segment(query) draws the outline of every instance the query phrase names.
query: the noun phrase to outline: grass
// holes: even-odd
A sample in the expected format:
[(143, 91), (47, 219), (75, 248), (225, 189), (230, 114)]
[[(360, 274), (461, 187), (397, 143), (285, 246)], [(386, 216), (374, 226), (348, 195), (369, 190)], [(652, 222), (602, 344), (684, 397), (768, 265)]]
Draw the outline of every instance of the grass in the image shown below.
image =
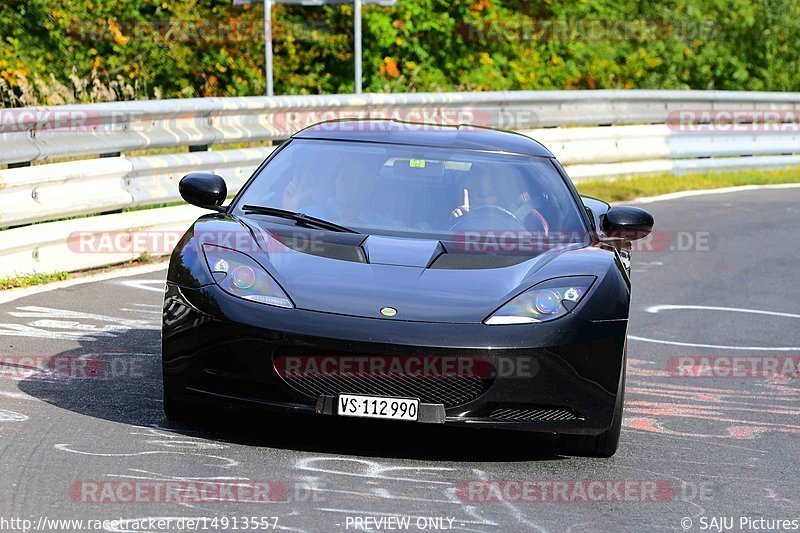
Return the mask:
[(731, 172), (714, 172), (673, 175), (669, 174), (636, 176), (609, 180), (589, 180), (576, 182), (576, 187), (581, 194), (595, 197), (608, 201), (621, 201), (682, 191), (710, 189), (735, 186), (795, 183), (800, 183), (800, 168), (786, 168), (777, 170), (754, 170)]
[(66, 280), (70, 275), (66, 272), (57, 272), (53, 273), (38, 273), (14, 276), (0, 279), (0, 290), (4, 290), (16, 288), (28, 287), (36, 285), (40, 285), (56, 281)]
[(122, 212), (132, 212), (151, 209), (179, 206), (182, 205), (187, 205), (187, 202), (181, 200), (179, 201), (146, 205), (127, 207), (122, 209)]
[(139, 257), (132, 262), (136, 264), (148, 264), (154, 262), (156, 258), (148, 251), (144, 251)]

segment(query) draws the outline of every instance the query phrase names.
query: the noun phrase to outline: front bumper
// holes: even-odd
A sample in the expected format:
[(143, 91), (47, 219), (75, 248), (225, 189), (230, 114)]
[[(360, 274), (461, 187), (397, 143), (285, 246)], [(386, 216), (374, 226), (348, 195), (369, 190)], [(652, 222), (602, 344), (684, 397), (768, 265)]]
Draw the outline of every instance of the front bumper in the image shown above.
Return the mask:
[(624, 369), (627, 320), (590, 321), (571, 314), (550, 323), (527, 325), (489, 326), (481, 324), (448, 324), (362, 318), (294, 309), (275, 308), (232, 297), (214, 285), (189, 290), (168, 282), (164, 305), (163, 364), (165, 391), (185, 401), (210, 402), (233, 406), (254, 406), (276, 411), (335, 414), (335, 392), (365, 393), (352, 387), (371, 387), (360, 381), (295, 382), (277, 368), (282, 357), (366, 358), (480, 360), (491, 369), (466, 384), (460, 381), (394, 382), (388, 390), (415, 390), (423, 403), (431, 403), (439, 415), (428, 421), (459, 425), (493, 427), (555, 433), (596, 434), (610, 428)]

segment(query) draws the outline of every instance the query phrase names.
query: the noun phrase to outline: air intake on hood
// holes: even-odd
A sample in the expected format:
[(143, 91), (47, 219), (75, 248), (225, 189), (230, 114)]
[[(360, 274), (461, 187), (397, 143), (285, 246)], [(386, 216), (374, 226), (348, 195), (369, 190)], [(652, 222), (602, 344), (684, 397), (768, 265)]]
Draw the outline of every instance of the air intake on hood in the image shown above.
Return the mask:
[(531, 256), (513, 255), (501, 255), (470, 253), (444, 253), (437, 258), (430, 266), (431, 269), (452, 269), (456, 270), (469, 269), (489, 269), (506, 267), (516, 265), (525, 261), (531, 258)]
[(287, 234), (274, 231), (269, 232), (270, 236), (285, 246), (295, 251), (332, 259), (363, 263), (367, 262), (366, 255), (361, 245), (364, 240), (364, 235), (339, 234), (327, 235), (323, 238), (320, 232), (301, 232), (296, 230)]
[(376, 235), (370, 235), (363, 244), (370, 264), (377, 264), (425, 268), (438, 256), (445, 250), (438, 240), (391, 237)]

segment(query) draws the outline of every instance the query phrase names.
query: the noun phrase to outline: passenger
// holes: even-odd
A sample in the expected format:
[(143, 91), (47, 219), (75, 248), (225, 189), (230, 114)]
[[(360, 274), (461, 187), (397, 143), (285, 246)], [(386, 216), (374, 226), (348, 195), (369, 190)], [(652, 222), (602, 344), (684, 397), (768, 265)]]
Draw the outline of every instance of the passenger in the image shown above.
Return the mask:
[(340, 220), (345, 223), (363, 223), (368, 224), (374, 218), (370, 212), (370, 200), (375, 187), (375, 182), (379, 170), (374, 163), (363, 159), (359, 159), (346, 166), (342, 166), (336, 176), (334, 187), (335, 203), (338, 209)]
[(281, 207), (286, 210), (303, 212), (309, 214), (308, 212), (314, 205), (319, 203), (314, 194), (317, 189), (317, 184), (314, 178), (316, 173), (318, 172), (313, 161), (298, 161), (292, 168), (293, 174), (282, 195)]
[(384, 218), (377, 210), (374, 204), (374, 197), (375, 185), (383, 160), (378, 160), (374, 157), (353, 160), (339, 165), (335, 172), (333, 188), (324, 202), (320, 214), (312, 213), (307, 213), (327, 220), (346, 225), (379, 225), (384, 222)]

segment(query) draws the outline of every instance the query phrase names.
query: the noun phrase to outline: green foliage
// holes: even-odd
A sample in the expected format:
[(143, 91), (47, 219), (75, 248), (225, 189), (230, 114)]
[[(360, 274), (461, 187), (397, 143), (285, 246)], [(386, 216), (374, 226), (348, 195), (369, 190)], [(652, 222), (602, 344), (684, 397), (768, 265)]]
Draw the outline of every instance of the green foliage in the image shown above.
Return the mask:
[(0, 279), (0, 290), (25, 287), (44, 284), (56, 281), (66, 280), (69, 276), (69, 274), (65, 272), (57, 272), (48, 274), (44, 273), (38, 273), (9, 277)]
[[(624, 88), (756, 90), (800, 91), (800, 2), (790, 0), (522, 0), (399, 0), (397, 7), (364, 6), (364, 87), (368, 92)], [(260, 5), (234, 6), (231, 0), (5, 0), (0, 7), (0, 96), (5, 106), (141, 98), (246, 95), (264, 94), (263, 10)], [(276, 94), (344, 93), (353, 91), (352, 5), (329, 7), (275, 6), (273, 26)]]

